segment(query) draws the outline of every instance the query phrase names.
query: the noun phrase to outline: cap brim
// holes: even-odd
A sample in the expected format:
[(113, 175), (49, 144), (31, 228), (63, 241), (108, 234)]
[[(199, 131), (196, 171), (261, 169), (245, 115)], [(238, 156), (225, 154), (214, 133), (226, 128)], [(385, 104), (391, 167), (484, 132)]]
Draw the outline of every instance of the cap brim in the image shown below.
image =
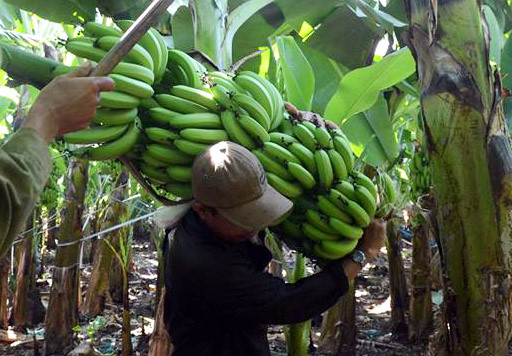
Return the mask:
[(293, 208), (293, 202), (282, 195), (268, 184), (266, 190), (262, 196), (257, 199), (242, 205), (231, 208), (217, 208), (221, 215), (234, 224), (249, 231), (257, 231), (272, 225), (279, 221), (281, 218)]

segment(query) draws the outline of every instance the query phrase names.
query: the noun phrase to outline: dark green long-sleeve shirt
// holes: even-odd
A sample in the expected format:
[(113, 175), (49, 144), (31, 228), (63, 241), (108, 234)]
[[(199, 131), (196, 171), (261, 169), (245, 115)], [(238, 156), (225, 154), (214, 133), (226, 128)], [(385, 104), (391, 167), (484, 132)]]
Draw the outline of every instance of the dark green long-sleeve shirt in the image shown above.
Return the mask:
[(4, 257), (18, 234), (22, 231), (39, 195), (42, 191), (51, 172), (52, 162), (49, 152), (48, 147), (36, 131), (30, 128), (22, 128), (17, 132), (0, 149), (0, 259)]

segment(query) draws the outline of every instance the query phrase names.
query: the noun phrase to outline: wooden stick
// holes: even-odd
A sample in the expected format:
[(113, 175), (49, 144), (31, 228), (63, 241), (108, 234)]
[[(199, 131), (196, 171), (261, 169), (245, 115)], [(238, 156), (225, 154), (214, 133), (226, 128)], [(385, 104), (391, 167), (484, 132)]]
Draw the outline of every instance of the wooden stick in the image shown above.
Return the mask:
[(120, 40), (97, 65), (92, 72), (90, 76), (104, 76), (110, 74), (111, 72), (130, 51), (146, 33), (152, 25), (156, 24), (159, 18), (168, 8), (172, 4), (173, 0), (154, 0), (151, 4), (139, 17), (125, 33)]

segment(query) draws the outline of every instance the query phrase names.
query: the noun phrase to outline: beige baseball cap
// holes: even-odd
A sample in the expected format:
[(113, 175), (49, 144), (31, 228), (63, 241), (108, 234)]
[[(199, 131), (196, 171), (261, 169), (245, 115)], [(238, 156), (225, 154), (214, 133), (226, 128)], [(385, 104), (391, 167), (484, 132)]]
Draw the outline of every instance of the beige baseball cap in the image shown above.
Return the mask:
[(256, 231), (272, 225), (292, 209), (293, 203), (270, 186), (267, 181), (264, 169), (256, 157), (248, 150), (242, 146), (231, 142), (223, 141), (212, 146), (197, 157), (193, 163), (192, 184), (194, 196), (197, 201), (207, 206), (216, 208), (220, 214), (234, 224), (250, 231)]

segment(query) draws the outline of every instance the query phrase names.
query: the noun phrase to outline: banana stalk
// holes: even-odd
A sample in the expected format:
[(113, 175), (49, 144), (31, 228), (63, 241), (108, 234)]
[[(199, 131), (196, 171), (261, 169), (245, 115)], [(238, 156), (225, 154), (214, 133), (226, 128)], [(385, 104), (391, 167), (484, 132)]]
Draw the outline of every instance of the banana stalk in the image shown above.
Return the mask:
[[(285, 334), (287, 346), (287, 355), (292, 356), (308, 356), (309, 337), (311, 326), (311, 320), (307, 320), (307, 321), (285, 327)], [(289, 276), (289, 282), (294, 283), (300, 279), (306, 277), (306, 260), (301, 253), (297, 253), (293, 275)]]

